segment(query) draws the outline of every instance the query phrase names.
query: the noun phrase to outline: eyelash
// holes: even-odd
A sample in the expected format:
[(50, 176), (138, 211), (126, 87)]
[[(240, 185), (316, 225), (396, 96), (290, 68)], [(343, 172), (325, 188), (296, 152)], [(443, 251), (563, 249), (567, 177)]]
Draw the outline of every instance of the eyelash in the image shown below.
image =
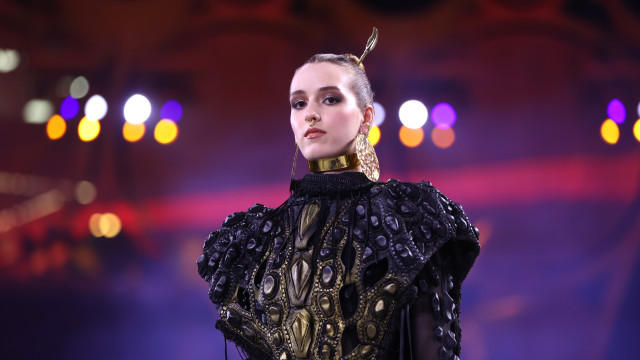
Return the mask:
[[(328, 105), (334, 105), (340, 103), (342, 99), (340, 97), (332, 96), (328, 96), (323, 99), (323, 103), (325, 103)], [(291, 105), (292, 108), (297, 110), (301, 109), (305, 106), (306, 106), (307, 102), (303, 100), (295, 100)]]

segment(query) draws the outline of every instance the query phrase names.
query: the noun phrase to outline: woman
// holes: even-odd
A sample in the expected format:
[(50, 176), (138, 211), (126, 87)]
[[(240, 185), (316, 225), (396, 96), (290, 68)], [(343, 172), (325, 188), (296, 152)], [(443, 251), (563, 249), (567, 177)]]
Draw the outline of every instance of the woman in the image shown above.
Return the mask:
[(254, 359), (457, 359), (460, 352), (459, 304), (461, 283), (479, 252), (477, 229), (471, 226), (459, 205), (449, 200), (429, 183), (378, 182), (377, 158), (366, 138), (373, 119), (373, 94), (361, 61), (375, 44), (378, 34), (375, 30), (363, 56), (323, 54), (315, 55), (294, 73), (290, 88), (291, 124), (296, 144), (308, 162), (312, 173), (299, 180), (292, 180), (290, 199), (274, 210), (257, 204), (247, 211), (230, 215), (219, 230), (211, 233), (197, 262), (199, 274), (210, 284), (210, 297), (222, 317), (215, 326)]

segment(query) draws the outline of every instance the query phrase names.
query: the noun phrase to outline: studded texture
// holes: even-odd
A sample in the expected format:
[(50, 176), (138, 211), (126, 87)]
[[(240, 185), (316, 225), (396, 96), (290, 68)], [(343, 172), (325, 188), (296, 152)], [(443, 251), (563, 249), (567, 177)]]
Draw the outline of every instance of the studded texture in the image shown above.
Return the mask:
[(321, 359), (398, 358), (399, 318), (402, 309), (419, 297), (427, 299), (430, 316), (438, 325), (427, 330), (436, 345), (431, 350), (434, 356), (449, 359), (459, 355), (461, 338), (459, 320), (460, 285), (478, 254), (477, 230), (470, 225), (460, 206), (448, 199), (428, 183), (404, 183), (394, 180), (384, 183), (373, 183), (357, 172), (335, 175), (310, 175), (292, 184), (293, 193), (284, 205), (275, 210), (257, 204), (247, 211), (230, 215), (220, 229), (206, 237), (203, 253), (196, 261), (198, 272), (210, 285), (209, 296), (222, 316), (216, 326), (248, 353), (252, 359)]

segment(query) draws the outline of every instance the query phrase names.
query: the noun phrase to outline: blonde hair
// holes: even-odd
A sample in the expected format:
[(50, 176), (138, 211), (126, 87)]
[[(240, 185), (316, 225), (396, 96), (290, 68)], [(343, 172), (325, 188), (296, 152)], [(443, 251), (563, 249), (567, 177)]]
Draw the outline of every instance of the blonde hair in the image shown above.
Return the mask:
[[(368, 78), (365, 72), (365, 69), (359, 58), (352, 54), (345, 54), (341, 55), (331, 54), (316, 54), (306, 61), (303, 66), (308, 64), (325, 62), (343, 66), (352, 71), (353, 75), (350, 86), (356, 98), (358, 106), (363, 110), (369, 105), (373, 105), (373, 101), (374, 95)], [(296, 72), (300, 69), (299, 67)]]

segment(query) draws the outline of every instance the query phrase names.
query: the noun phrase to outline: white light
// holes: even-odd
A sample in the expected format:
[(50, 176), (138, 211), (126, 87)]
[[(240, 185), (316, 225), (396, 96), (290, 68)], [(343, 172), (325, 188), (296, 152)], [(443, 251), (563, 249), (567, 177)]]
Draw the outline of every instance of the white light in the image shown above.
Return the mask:
[(379, 126), (384, 122), (386, 114), (384, 109), (381, 104), (377, 103), (379, 102), (374, 102), (373, 104), (374, 112), (374, 116), (373, 123), (375, 126)]
[(13, 70), (18, 67), (20, 61), (20, 57), (17, 51), (12, 49), (0, 49), (0, 72), (7, 73)]
[(402, 104), (399, 110), (399, 118), (403, 125), (411, 129), (417, 129), (421, 127), (426, 123), (428, 116), (428, 111), (425, 105), (419, 101), (415, 100), (409, 100)]
[(23, 116), (25, 123), (40, 124), (46, 123), (53, 114), (54, 109), (52, 104), (49, 100), (41, 99), (32, 99), (26, 103), (23, 109)]
[(637, 110), (638, 114), (639, 118), (640, 116), (640, 102), (639, 102)]
[(139, 124), (145, 122), (149, 118), (151, 111), (151, 105), (148, 99), (142, 95), (137, 94), (130, 97), (127, 101), (124, 107), (124, 116), (127, 121), (134, 124)]
[(85, 115), (87, 119), (96, 121), (97, 120), (101, 120), (107, 114), (108, 106), (106, 100), (101, 96), (96, 94), (89, 98), (85, 106)]
[(77, 99), (84, 97), (88, 93), (89, 89), (89, 83), (86, 78), (82, 76), (78, 76), (71, 82), (70, 87), (69, 94), (73, 97)]

